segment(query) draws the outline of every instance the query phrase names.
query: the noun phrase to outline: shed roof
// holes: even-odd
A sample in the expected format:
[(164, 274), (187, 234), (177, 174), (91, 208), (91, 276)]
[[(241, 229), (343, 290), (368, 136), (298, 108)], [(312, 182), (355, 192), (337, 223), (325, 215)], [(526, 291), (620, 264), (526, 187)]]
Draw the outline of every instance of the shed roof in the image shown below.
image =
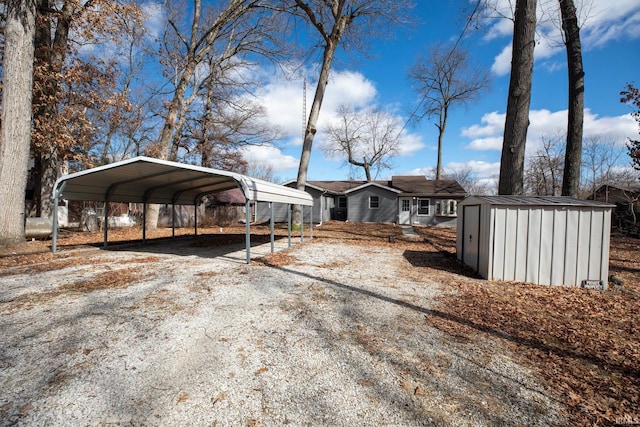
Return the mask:
[(141, 156), (64, 176), (57, 181), (55, 188), (60, 198), (72, 200), (173, 204), (178, 205), (194, 205), (204, 194), (239, 188), (246, 200), (294, 204), (309, 206), (313, 203), (312, 198), (308, 193), (280, 185), (230, 172), (145, 157)]
[(525, 206), (553, 206), (557, 207), (562, 206), (587, 207), (615, 207), (608, 203), (590, 200), (583, 200), (569, 197), (559, 196), (511, 196), (503, 195), (501, 196), (469, 196), (459, 204), (464, 205), (487, 204), (494, 205)]

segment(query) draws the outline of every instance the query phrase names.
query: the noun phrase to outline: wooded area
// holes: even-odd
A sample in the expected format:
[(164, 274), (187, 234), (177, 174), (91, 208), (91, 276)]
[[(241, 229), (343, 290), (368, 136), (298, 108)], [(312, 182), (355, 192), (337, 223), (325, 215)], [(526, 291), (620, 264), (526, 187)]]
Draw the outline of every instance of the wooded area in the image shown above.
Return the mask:
[[(52, 217), (54, 181), (62, 174), (141, 155), (179, 161), (244, 173), (270, 173), (260, 165), (248, 165), (243, 156), (242, 147), (271, 144), (282, 139), (282, 131), (266, 121), (265, 110), (254, 95), (262, 83), (259, 76), (266, 65), (290, 77), (299, 74), (309, 61), (318, 60), (315, 94), (306, 121), (297, 180), (299, 189), (304, 187), (322, 102), (337, 48), (365, 57), (370, 41), (390, 34), (389, 29), (410, 25), (411, 1), (359, 0), (310, 1), (300, 0), (243, 0), (146, 3), (133, 0), (35, 0), (27, 2), (8, 0), (0, 21), (2, 29), (2, 153), (1, 162), (3, 211), (2, 240), (20, 240), (25, 217)], [(535, 28), (535, 0), (519, 0), (514, 3), (515, 30), (512, 85), (507, 109), (500, 193), (556, 194), (559, 184), (565, 194), (582, 196), (594, 190), (594, 183), (612, 178), (612, 153), (605, 148), (610, 141), (588, 141), (595, 149), (582, 161), (582, 97), (579, 31), (573, 0), (560, 0), (558, 12), (563, 26), (570, 68), (569, 119), (566, 144), (549, 145), (555, 134), (542, 144), (546, 152), (524, 162), (528, 108)], [(487, 72), (468, 66), (463, 40), (478, 16), (497, 17), (494, 0), (477, 0), (466, 18), (467, 24), (456, 45), (444, 45), (418, 61), (410, 79), (423, 85), (418, 91), (423, 100), (415, 115), (434, 118), (440, 133), (435, 178), (442, 177), (442, 140), (451, 106), (474, 101), (488, 85)], [(365, 169), (383, 167), (387, 163), (366, 153), (358, 160), (343, 150), (344, 159)], [(493, 192), (484, 185), (474, 185), (473, 174), (462, 171), (469, 191)], [(624, 101), (633, 105), (633, 86), (628, 86)], [(18, 101), (31, 108), (6, 108)], [(395, 149), (384, 150), (384, 156), (392, 157)], [(407, 123), (392, 126), (400, 133)], [(588, 170), (589, 180), (579, 177)], [(153, 227), (154, 214), (147, 217)], [(526, 169), (528, 183), (522, 180)]]

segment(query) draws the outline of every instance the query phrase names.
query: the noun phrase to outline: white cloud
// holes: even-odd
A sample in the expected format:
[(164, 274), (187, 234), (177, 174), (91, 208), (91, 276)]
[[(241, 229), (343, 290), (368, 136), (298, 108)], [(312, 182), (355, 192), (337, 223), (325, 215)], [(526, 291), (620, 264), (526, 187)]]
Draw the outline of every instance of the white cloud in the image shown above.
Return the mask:
[[(264, 88), (258, 97), (260, 104), (265, 107), (268, 121), (282, 128), (292, 145), (301, 145), (302, 141), (303, 117), (303, 83), (301, 79), (295, 80), (274, 77)], [(327, 88), (321, 109), (318, 124), (318, 128), (337, 117), (337, 109), (340, 104), (346, 104), (358, 108), (373, 102), (377, 93), (374, 84), (365, 78), (361, 73), (348, 71), (342, 72), (332, 72)], [(316, 82), (307, 81), (307, 100), (306, 113), (309, 114), (315, 91)]]
[[(581, 38), (583, 49), (587, 50), (604, 46), (609, 43), (618, 40), (632, 40), (640, 38), (640, 3), (636, 0), (585, 0), (576, 2), (578, 17), (581, 28)], [(559, 11), (557, 2), (538, 2), (538, 24), (535, 50), (534, 55), (537, 60), (551, 58), (564, 51)], [(484, 39), (488, 41), (507, 37), (511, 38), (513, 30), (513, 23), (510, 19), (498, 18), (493, 25), (489, 27)], [(494, 58), (492, 70), (496, 75), (501, 76), (509, 73), (511, 64), (511, 42)], [(497, 6), (503, 16), (511, 16), (507, 0), (497, 0)]]
[(503, 137), (501, 133), (500, 135), (492, 137), (481, 138), (477, 138), (471, 141), (471, 142), (467, 147), (468, 149), (481, 151), (484, 150), (501, 150), (502, 147)]
[(510, 73), (511, 67), (512, 51), (512, 47), (511, 43), (504, 47), (500, 54), (499, 54), (494, 58), (494, 62), (492, 65), (491, 70), (494, 74), (498, 76), (502, 76)]
[(141, 5), (142, 12), (144, 21), (143, 24), (145, 28), (145, 37), (156, 40), (158, 38), (163, 27), (164, 27), (166, 19), (162, 3), (154, 2), (146, 2)]
[(300, 161), (292, 156), (283, 154), (278, 148), (271, 146), (247, 146), (242, 149), (243, 157), (244, 160), (251, 164), (271, 167), (274, 173), (278, 173), (287, 172), (293, 169), (297, 169)]
[[(637, 124), (630, 114), (608, 117), (602, 117), (593, 113), (587, 108), (584, 113), (583, 138), (591, 137), (616, 141), (620, 144), (624, 144), (626, 139), (637, 134)], [(485, 114), (482, 118), (480, 125), (473, 125), (462, 130), (462, 135), (472, 139), (467, 148), (474, 150), (501, 150), (503, 138), (505, 115), (495, 112)], [(567, 110), (553, 111), (544, 110), (532, 110), (529, 115), (530, 123), (527, 135), (527, 152), (538, 148), (541, 138), (566, 134)]]
[(474, 138), (492, 136), (499, 132), (502, 133), (504, 127), (505, 115), (495, 111), (485, 114), (481, 119), (481, 125), (473, 125), (462, 130), (462, 135), (470, 138)]
[(601, 46), (613, 40), (635, 39), (640, 37), (640, 4), (635, 0), (592, 0), (592, 7), (586, 10), (582, 11), (582, 20), (584, 24), (581, 30), (581, 35), (586, 46)]
[(398, 152), (398, 156), (411, 156), (426, 146), (422, 141), (422, 136), (418, 134), (412, 134), (403, 132), (400, 138), (400, 146)]
[[(472, 174), (470, 177), (475, 184), (474, 188), (468, 188), (467, 191), (474, 191), (475, 188), (482, 188), (489, 193), (492, 193), (497, 186), (497, 182), (500, 170), (500, 162), (487, 162), (473, 160), (465, 162), (452, 162), (445, 165), (443, 169), (445, 174), (450, 174), (455, 176), (456, 172), (462, 172), (470, 170)], [(416, 168), (401, 175), (422, 175), (431, 178), (434, 176), (434, 167), (425, 167), (423, 168)]]
[(490, 179), (494, 178), (499, 174), (500, 166), (500, 162), (488, 162), (472, 160), (465, 162), (450, 162), (445, 167), (445, 172), (451, 172), (469, 169), (475, 174), (478, 179)]

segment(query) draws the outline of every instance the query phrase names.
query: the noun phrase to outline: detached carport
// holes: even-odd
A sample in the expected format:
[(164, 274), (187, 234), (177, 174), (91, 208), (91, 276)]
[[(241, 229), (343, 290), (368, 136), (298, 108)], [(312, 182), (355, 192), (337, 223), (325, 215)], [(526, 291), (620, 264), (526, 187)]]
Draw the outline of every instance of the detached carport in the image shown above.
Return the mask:
[[(54, 189), (54, 203), (52, 251), (56, 253), (58, 228), (57, 219), (57, 208), (59, 199), (104, 202), (107, 207), (109, 202), (136, 203), (143, 203), (145, 207), (143, 211), (143, 242), (146, 238), (146, 204), (192, 205), (197, 207), (204, 195), (239, 187), (245, 197), (246, 229), (246, 262), (250, 262), (250, 202), (269, 202), (271, 206), (271, 247), (272, 253), (274, 245), (273, 202), (291, 205), (313, 206), (312, 196), (305, 192), (235, 173), (141, 156), (79, 172), (62, 177), (56, 183)], [(107, 245), (108, 229), (108, 208), (104, 209), (104, 244)], [(289, 242), (291, 238), (291, 219), (289, 214), (288, 226)], [(197, 234), (197, 217), (195, 232)]]

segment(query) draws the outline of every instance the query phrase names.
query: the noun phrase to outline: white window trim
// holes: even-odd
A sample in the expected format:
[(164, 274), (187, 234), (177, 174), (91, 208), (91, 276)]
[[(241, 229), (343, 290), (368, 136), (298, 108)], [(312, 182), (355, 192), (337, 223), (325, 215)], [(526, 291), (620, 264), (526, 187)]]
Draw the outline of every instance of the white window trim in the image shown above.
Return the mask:
[[(379, 209), (380, 207), (380, 196), (369, 196), (369, 209)], [(373, 207), (371, 206), (371, 202), (373, 197), (377, 198), (378, 202), (378, 206), (377, 207)]]
[[(416, 202), (417, 206), (416, 207), (417, 212), (417, 216), (426, 217), (431, 216), (431, 206), (430, 199), (428, 198), (418, 198)], [(427, 212), (426, 214), (422, 213), (420, 213), (420, 201), (421, 201), (426, 199), (427, 203)]]

